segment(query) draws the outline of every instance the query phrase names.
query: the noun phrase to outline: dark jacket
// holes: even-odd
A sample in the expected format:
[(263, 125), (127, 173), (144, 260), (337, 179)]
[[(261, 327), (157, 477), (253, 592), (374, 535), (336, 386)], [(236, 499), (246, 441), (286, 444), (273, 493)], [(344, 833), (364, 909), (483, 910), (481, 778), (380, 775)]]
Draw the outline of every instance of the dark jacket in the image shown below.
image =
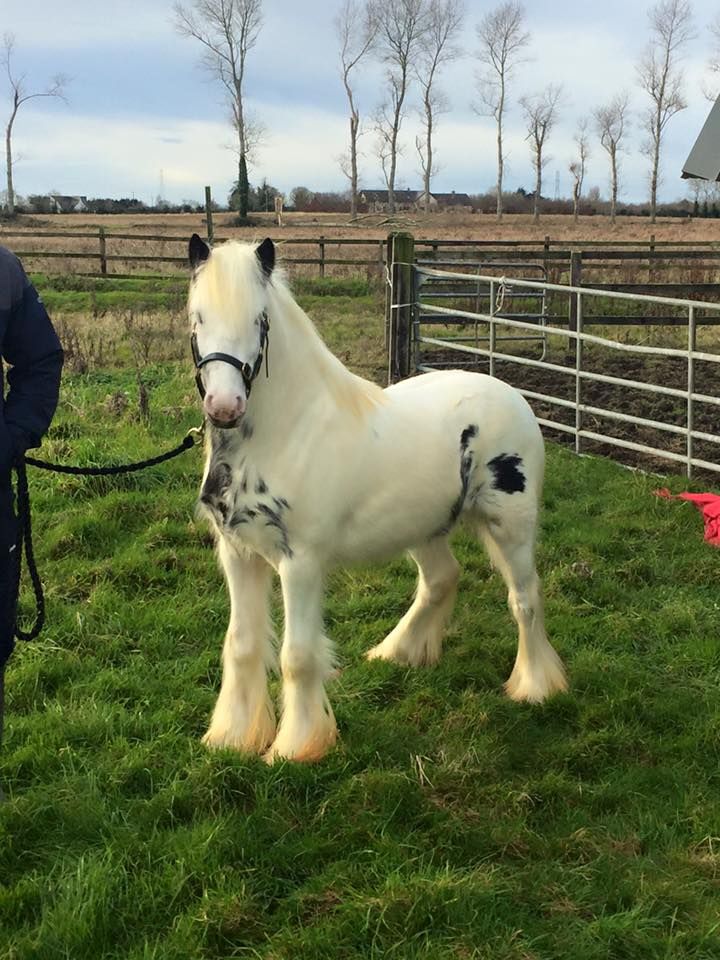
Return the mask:
[(6, 488), (13, 460), (28, 448), (36, 447), (49, 426), (57, 405), (63, 357), (61, 346), (41, 299), (26, 275), (18, 258), (0, 245), (0, 353), (11, 367), (7, 375), (8, 391), (6, 397), (2, 369), (0, 369), (0, 486)]

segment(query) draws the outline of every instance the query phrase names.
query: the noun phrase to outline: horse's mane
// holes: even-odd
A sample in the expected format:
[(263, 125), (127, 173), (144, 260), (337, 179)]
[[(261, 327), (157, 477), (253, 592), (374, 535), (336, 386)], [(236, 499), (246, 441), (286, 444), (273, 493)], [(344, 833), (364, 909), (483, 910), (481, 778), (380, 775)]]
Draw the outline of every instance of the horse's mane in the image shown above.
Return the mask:
[(232, 318), (258, 315), (262, 310), (267, 296), (272, 351), (273, 328), (282, 322), (286, 327), (286, 335), (300, 341), (294, 348), (309, 353), (309, 358), (316, 366), (318, 375), (338, 405), (361, 416), (384, 401), (384, 394), (379, 386), (354, 374), (328, 349), (311, 320), (293, 298), (284, 269), (276, 265), (269, 279), (265, 279), (255, 253), (255, 245), (232, 240), (217, 248), (201, 268), (205, 290), (209, 303), (223, 314)]

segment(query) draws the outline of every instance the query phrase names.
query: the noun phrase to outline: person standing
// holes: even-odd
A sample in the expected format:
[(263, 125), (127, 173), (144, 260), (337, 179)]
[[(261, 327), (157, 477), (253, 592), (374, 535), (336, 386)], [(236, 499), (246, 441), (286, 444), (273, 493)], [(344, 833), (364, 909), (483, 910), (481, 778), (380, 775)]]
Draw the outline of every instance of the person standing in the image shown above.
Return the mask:
[(14, 648), (19, 564), (17, 541), (18, 529), (11, 478), (13, 464), (30, 448), (38, 446), (50, 424), (57, 405), (63, 358), (61, 345), (41, 298), (28, 278), (21, 262), (11, 251), (0, 245), (0, 354), (8, 366), (0, 365), (0, 741), (2, 740), (4, 703), (4, 670)]

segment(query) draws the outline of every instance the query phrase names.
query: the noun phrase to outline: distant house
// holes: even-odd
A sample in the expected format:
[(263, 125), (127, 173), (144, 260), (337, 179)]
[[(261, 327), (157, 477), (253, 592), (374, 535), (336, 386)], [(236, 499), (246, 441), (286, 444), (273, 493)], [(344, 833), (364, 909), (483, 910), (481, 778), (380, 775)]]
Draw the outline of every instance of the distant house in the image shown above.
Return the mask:
[[(472, 212), (473, 206), (470, 197), (467, 193), (458, 193), (454, 191), (448, 193), (444, 193), (434, 192), (430, 194), (429, 201), (429, 207), (431, 212), (445, 211), (454, 212)], [(420, 211), (425, 210), (425, 192), (423, 191), (418, 193), (415, 203), (415, 208)]]
[[(452, 192), (448, 193), (431, 193), (429, 199), (429, 207), (431, 212), (449, 211), (464, 212), (473, 212), (472, 203), (468, 194)], [(423, 211), (425, 207), (425, 192), (407, 189), (395, 191), (395, 205), (396, 211)], [(364, 206), (367, 212), (376, 213), (388, 212), (388, 190), (360, 190), (359, 195), (360, 203)]]
[(88, 209), (86, 196), (65, 196), (57, 194), (50, 194), (47, 198), (49, 205), (50, 212), (57, 213), (69, 213), (84, 212)]
[[(367, 212), (376, 213), (388, 212), (389, 194), (387, 190), (361, 190), (358, 195), (361, 204), (366, 207)], [(413, 210), (417, 195), (417, 191), (399, 189), (394, 191), (395, 207), (397, 211), (403, 211)]]

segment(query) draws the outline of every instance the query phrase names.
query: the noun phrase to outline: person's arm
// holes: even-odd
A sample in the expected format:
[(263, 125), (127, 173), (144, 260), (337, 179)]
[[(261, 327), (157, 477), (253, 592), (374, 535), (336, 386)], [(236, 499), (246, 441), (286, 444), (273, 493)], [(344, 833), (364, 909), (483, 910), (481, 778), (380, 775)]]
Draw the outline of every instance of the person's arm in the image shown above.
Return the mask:
[(11, 366), (7, 377), (9, 390), (5, 399), (3, 419), (9, 437), (12, 460), (29, 448), (38, 446), (43, 435), (47, 431), (57, 406), (63, 354), (59, 340), (43, 304), (35, 289), (27, 277), (18, 259), (5, 250), (0, 257), (0, 285), (5, 284), (5, 290), (9, 292), (9, 312), (2, 348), (3, 357)]

